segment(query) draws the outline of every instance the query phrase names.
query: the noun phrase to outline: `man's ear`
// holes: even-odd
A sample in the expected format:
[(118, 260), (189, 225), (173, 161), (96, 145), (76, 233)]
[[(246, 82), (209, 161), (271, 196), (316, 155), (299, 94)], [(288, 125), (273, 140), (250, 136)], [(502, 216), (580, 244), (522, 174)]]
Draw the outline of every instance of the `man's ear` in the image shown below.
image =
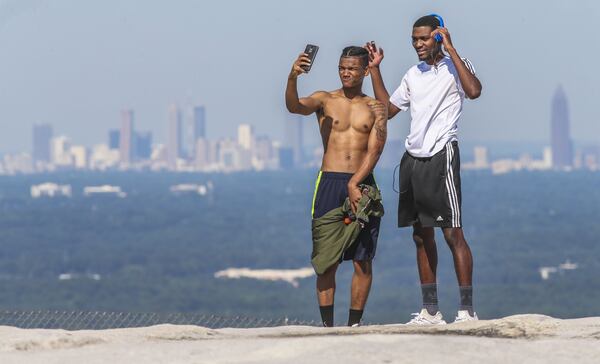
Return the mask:
[(366, 68), (365, 66), (365, 70), (364, 77), (365, 77), (369, 76), (370, 72), (370, 70), (368, 66)]

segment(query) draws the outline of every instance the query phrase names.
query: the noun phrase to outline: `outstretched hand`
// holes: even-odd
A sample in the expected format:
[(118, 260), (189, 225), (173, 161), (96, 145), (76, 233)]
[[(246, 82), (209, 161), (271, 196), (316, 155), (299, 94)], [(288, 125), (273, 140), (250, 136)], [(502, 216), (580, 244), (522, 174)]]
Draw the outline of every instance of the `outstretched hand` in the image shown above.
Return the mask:
[(368, 51), (369, 55), (369, 65), (368, 63), (369, 68), (378, 67), (382, 61), (384, 57), (384, 52), (382, 48), (377, 48), (377, 47), (374, 41), (373, 41), (366, 43), (367, 44), (363, 47)]

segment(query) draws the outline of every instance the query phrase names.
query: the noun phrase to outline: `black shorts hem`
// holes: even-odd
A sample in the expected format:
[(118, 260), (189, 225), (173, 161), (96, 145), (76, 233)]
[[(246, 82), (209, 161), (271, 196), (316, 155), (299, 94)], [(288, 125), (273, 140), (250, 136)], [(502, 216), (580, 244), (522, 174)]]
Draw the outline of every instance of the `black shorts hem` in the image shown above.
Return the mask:
[[(432, 224), (428, 223), (425, 224), (421, 223), (422, 228), (423, 227), (446, 228), (463, 228), (462, 224), (458, 225), (460, 226), (455, 226), (451, 223), (436, 223)], [(420, 221), (416, 220), (412, 222), (398, 222), (397, 226), (398, 228), (402, 228), (411, 227), (418, 223), (420, 223)]]

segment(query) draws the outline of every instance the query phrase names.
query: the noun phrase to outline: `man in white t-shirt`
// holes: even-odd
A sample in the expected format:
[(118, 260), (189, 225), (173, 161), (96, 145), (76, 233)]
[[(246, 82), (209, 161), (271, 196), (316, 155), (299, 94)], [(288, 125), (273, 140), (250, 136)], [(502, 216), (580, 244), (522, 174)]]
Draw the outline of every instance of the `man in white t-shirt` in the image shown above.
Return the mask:
[(388, 114), (390, 119), (399, 112), (410, 108), (411, 116), (410, 131), (405, 143), (406, 151), (400, 163), (400, 192), (398, 212), (398, 227), (412, 226), (417, 250), (417, 260), (423, 299), (423, 308), (409, 323), (414, 324), (446, 324), (438, 308), (436, 275), (437, 261), (437, 250), (434, 238), (434, 227), (440, 227), (452, 253), (460, 292), (460, 305), (455, 322), (478, 319), (472, 305), (472, 280), (473, 258), (462, 231), (461, 205), (460, 162), (458, 144), (458, 121), (460, 117), (464, 98), (474, 99), (480, 96), (482, 87), (469, 60), (460, 57), (455, 48), (440, 16), (434, 14), (418, 18), (413, 27), (412, 43), (420, 62), (407, 71), (397, 89), (390, 97), (384, 85), (379, 66), (384, 57), (383, 50), (371, 42), (366, 45), (370, 58), (369, 64), (374, 91), (377, 99), (388, 104)]

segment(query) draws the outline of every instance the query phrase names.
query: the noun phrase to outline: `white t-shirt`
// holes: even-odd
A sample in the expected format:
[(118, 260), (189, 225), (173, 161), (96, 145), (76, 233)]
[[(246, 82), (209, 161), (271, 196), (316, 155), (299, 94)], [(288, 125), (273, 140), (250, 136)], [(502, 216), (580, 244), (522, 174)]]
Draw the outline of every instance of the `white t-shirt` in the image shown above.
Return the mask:
[[(430, 157), (442, 150), (446, 143), (457, 140), (458, 123), (462, 110), (462, 105), (465, 94), (460, 82), (457, 70), (449, 56), (444, 56), (435, 66), (422, 62), (410, 68), (403, 78), (400, 85), (390, 98), (390, 102), (403, 111), (410, 107), (411, 113), (411, 120), (410, 131), (405, 143), (406, 151), (414, 157)], [(463, 58), (463, 62), (474, 75), (475, 71), (469, 59)]]

